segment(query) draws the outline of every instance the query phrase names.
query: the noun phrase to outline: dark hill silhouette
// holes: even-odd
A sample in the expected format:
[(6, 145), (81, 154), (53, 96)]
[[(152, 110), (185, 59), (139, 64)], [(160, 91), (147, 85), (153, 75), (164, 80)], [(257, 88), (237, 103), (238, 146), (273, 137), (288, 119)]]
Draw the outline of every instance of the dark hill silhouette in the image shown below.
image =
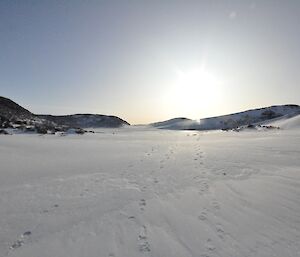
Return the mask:
[(102, 115), (98, 114), (85, 114), (63, 115), (59, 116), (49, 115), (37, 115), (32, 113), (8, 98), (2, 97), (0, 95), (0, 127), (4, 122), (8, 123), (9, 121), (13, 123), (22, 121), (25, 124), (35, 124), (35, 123), (48, 125), (51, 124), (54, 126), (57, 125), (77, 128), (98, 127), (113, 128), (120, 127), (124, 125), (130, 125), (127, 121), (115, 116)]

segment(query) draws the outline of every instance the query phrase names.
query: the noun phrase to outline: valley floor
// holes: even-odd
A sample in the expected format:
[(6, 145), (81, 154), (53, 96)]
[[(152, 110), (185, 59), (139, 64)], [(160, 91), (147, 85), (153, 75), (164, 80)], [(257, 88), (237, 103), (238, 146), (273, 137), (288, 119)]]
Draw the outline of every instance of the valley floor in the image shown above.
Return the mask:
[(296, 257), (300, 255), (300, 130), (289, 130), (230, 132), (211, 132), (171, 131), (140, 128), (130, 128), (115, 130), (100, 130), (95, 134), (59, 136), (18, 135), (0, 136), (0, 257), (11, 257), (140, 257), (145, 256), (160, 257), (284, 257)]

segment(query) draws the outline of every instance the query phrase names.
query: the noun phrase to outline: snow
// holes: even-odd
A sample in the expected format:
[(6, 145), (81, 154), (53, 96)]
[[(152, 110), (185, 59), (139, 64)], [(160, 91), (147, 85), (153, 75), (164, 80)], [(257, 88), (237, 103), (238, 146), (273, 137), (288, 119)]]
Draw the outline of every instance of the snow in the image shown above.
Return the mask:
[(227, 132), (216, 131), (208, 132), (157, 130), (144, 127), (129, 127), (120, 129), (98, 129), (96, 134), (58, 136), (52, 135), (18, 134), (0, 137), (0, 257), (30, 257), (34, 256), (53, 257), (139, 257), (143, 256), (164, 257), (223, 257), (228, 256), (243, 257), (248, 256), (262, 257), (277, 256), (294, 257), (300, 255), (300, 129), (273, 130), (269, 131)]
[[(267, 115), (263, 116), (270, 111), (275, 116), (283, 116), (288, 115), (292, 116), (300, 113), (300, 107), (296, 105), (280, 105), (278, 106), (274, 106), (246, 111), (227, 115), (208, 118), (200, 120), (200, 127), (203, 129), (213, 129), (230, 128), (238, 126), (261, 122), (263, 119), (267, 119)], [(272, 117), (270, 115), (269, 119)]]
[(174, 130), (185, 129), (208, 130), (225, 129), (238, 128), (236, 127), (252, 124), (258, 124), (265, 123), (265, 121), (280, 117), (292, 117), (300, 114), (300, 107), (297, 105), (279, 105), (277, 106), (273, 106), (262, 108), (250, 110), (242, 112), (219, 116), (201, 119), (199, 120), (192, 120), (181, 118), (177, 118), (161, 122), (151, 124), (152, 126), (163, 129), (169, 129)]
[(284, 117), (280, 119), (275, 120), (277, 121), (272, 121), (267, 124), (270, 125), (282, 128), (283, 129), (300, 129), (300, 115), (296, 115), (298, 116), (290, 117)]

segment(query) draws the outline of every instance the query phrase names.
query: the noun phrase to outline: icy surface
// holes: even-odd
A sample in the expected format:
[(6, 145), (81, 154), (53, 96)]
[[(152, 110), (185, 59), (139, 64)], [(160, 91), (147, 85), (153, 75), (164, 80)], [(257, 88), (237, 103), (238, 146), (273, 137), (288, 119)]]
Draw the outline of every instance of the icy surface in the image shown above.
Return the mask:
[(0, 136), (0, 257), (21, 257), (136, 257), (146, 256), (161, 257), (212, 257), (217, 256), (252, 257), (295, 257), (300, 255), (300, 130), (279, 130), (264, 132), (205, 132), (150, 130), (140, 127), (124, 129), (103, 129), (94, 134), (61, 136), (53, 135), (42, 136), (25, 134)]

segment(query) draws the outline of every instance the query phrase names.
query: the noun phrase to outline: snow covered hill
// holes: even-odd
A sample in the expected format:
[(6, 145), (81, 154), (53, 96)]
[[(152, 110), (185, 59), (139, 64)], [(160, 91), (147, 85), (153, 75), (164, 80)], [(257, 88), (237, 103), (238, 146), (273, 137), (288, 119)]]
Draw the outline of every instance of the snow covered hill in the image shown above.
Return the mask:
[[(45, 115), (37, 115), (32, 113), (11, 100), (4, 97), (0, 97), (0, 129), (6, 133), (6, 129), (12, 128), (21, 131), (26, 132), (26, 131), (42, 133), (43, 134), (50, 133), (54, 133), (58, 131), (65, 131), (71, 128), (90, 128), (94, 127), (96, 128), (101, 127), (110, 128), (120, 127), (124, 125), (129, 125), (129, 123), (122, 119), (118, 117), (114, 116), (100, 115), (96, 114), (80, 114), (59, 116)], [(80, 130), (81, 132), (84, 130)]]
[(151, 124), (150, 125), (154, 127), (161, 128), (173, 129), (177, 130), (184, 129), (194, 124), (194, 121), (190, 119), (181, 117), (182, 118), (176, 118), (165, 121), (153, 123)]
[(281, 117), (292, 117), (296, 115), (300, 114), (300, 106), (296, 105), (281, 105), (277, 106), (274, 106), (256, 109), (232, 114), (214, 117), (202, 119), (198, 120), (200, 121), (185, 119), (186, 118), (172, 119), (164, 122), (154, 123), (150, 125), (158, 128), (169, 129), (175, 129), (198, 130), (205, 130), (226, 129), (230, 129), (251, 124), (258, 124), (264, 122), (268, 120), (272, 120)]

